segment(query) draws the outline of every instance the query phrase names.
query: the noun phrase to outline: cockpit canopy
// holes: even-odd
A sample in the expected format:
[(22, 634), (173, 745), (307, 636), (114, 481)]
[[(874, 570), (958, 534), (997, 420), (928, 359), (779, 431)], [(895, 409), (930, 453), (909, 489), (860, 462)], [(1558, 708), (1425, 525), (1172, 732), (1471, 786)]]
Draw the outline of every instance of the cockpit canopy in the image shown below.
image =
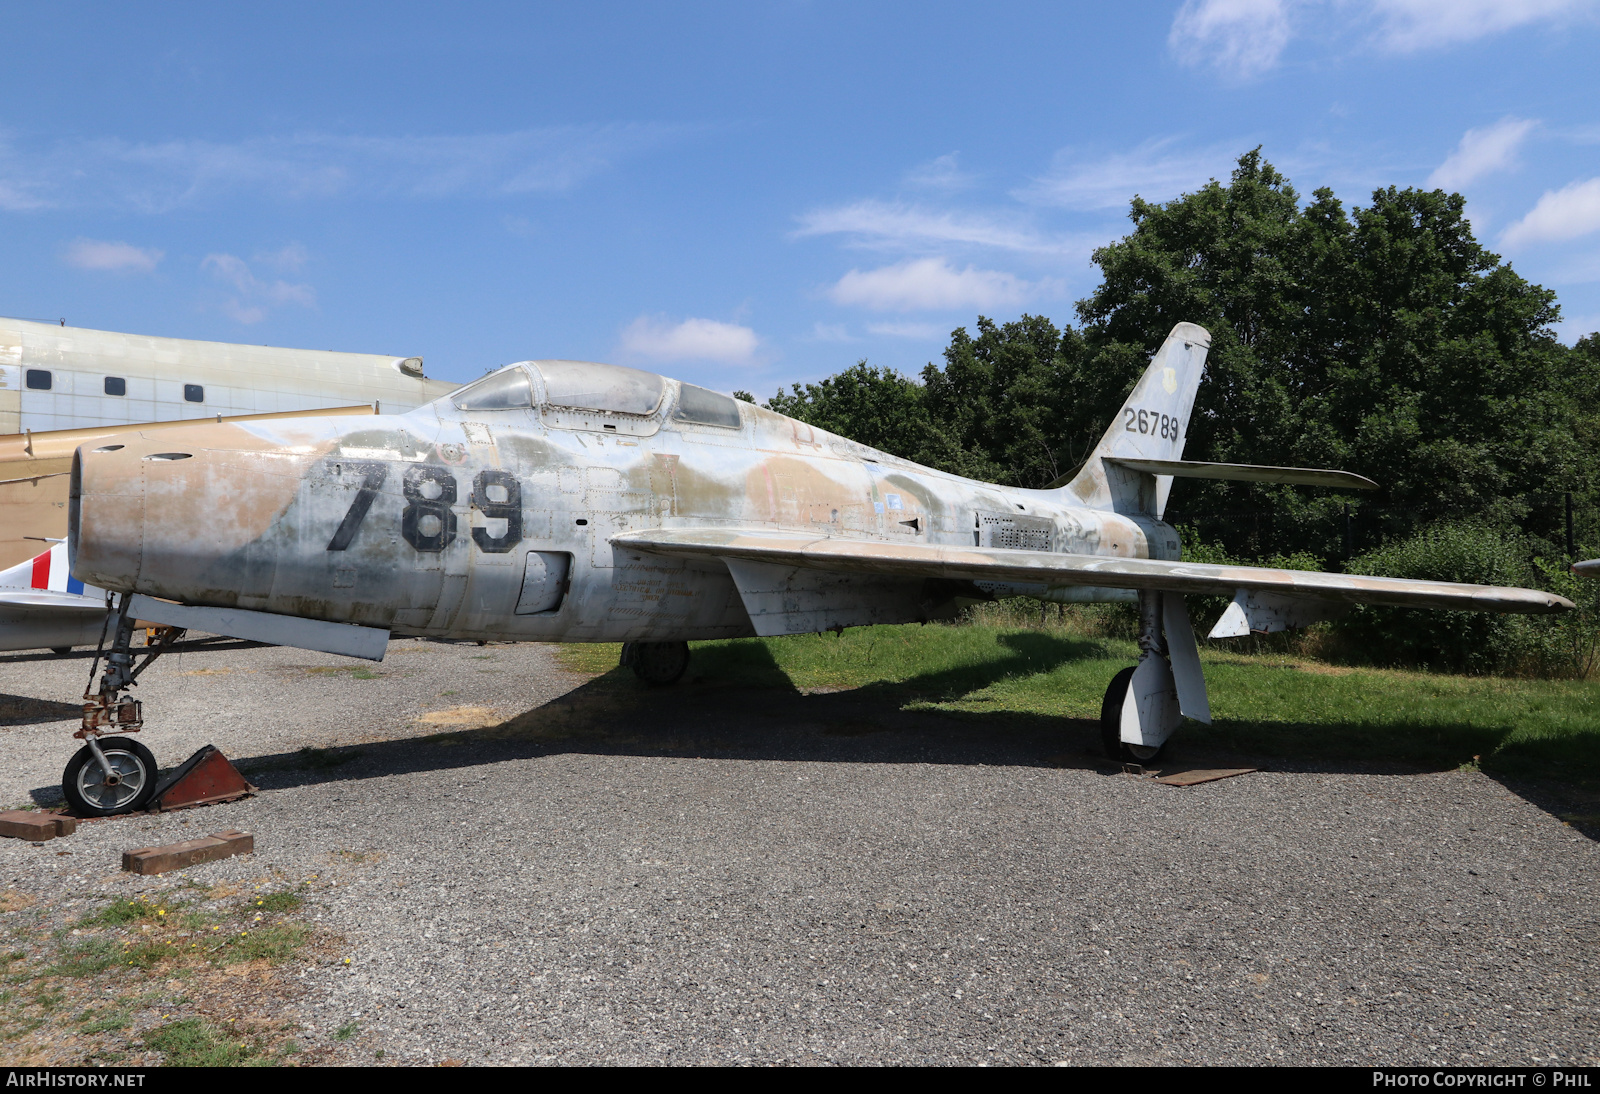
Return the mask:
[[(539, 403), (549, 424), (571, 428), (617, 430), (620, 422), (593, 424), (590, 417), (620, 415), (640, 426), (660, 408), (667, 391), (666, 381), (660, 375), (623, 366), (578, 361), (546, 360), (508, 366), (459, 390), (450, 398), (457, 409), (467, 411), (533, 409), (537, 400), (527, 369), (536, 370), (544, 389)], [(736, 428), (742, 423), (737, 402), (728, 396), (687, 383), (680, 383), (677, 404), (672, 415), (673, 421)]]
[(527, 373), (519, 366), (512, 366), (500, 370), (459, 390), (450, 397), (456, 409), (474, 411), (531, 408), (533, 404), (532, 388)]

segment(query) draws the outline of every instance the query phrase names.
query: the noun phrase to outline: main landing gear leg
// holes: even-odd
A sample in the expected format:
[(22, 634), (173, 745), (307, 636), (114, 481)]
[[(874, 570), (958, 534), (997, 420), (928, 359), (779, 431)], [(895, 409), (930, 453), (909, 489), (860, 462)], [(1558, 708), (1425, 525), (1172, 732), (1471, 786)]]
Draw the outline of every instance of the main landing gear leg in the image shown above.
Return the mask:
[(1137, 666), (1124, 669), (1114, 676), (1103, 699), (1101, 717), (1102, 744), (1108, 756), (1117, 762), (1145, 764), (1158, 760), (1170, 735), (1183, 720), (1164, 628), (1162, 593), (1143, 590), (1139, 594), (1140, 632), (1138, 638), (1140, 657)]
[(620, 664), (631, 667), (639, 678), (652, 687), (668, 686), (682, 677), (689, 664), (690, 654), (687, 642), (630, 642), (623, 645)]
[[(180, 628), (164, 628), (136, 667), (132, 644), (135, 621), (127, 614), (131, 594), (121, 594), (115, 612), (108, 619), (108, 629), (113, 628), (111, 646), (97, 690), (85, 690), (81, 728), (73, 735), (86, 743), (65, 766), (62, 789), (68, 805), (79, 816), (109, 816), (137, 810), (147, 805), (156, 790), (157, 767), (154, 757), (144, 745), (126, 736), (105, 736), (106, 731), (137, 733), (143, 724), (141, 704), (128, 693), (140, 674), (184, 633)], [(90, 673), (91, 686), (100, 661), (97, 656)]]

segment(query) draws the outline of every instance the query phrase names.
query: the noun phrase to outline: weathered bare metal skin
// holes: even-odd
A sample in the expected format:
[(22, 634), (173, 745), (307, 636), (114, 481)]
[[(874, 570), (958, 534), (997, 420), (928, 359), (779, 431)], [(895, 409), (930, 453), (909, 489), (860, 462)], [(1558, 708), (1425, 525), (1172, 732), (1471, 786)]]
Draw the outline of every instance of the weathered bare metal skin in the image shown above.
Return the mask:
[[(670, 380), (654, 414), (633, 416), (547, 407), (461, 411), (450, 396), (403, 416), (329, 417), (199, 425), (125, 434), (78, 450), (70, 536), (76, 577), (96, 586), (181, 601), (393, 628), (396, 633), (486, 639), (586, 641), (707, 639), (938, 618), (973, 600), (1009, 592), (1072, 600), (1142, 588), (1231, 594), (1242, 585), (1328, 599), (1517, 611), (1562, 610), (1568, 602), (1544, 593), (1247, 568), (1183, 565), (1177, 532), (1157, 518), (1167, 489), (1158, 477), (1092, 463), (1074, 482), (1056, 490), (1026, 490), (972, 481), (913, 464), (748, 403), (739, 403), (737, 428), (675, 418), (682, 387)], [(517, 613), (525, 577), (570, 554), (565, 594), (553, 610)], [(1151, 413), (1173, 440), (1140, 442), (1134, 455), (1170, 460), (1182, 447), (1179, 418)], [(1182, 324), (1173, 338), (1207, 339), (1202, 329)], [(1162, 380), (1155, 365), (1130, 400)]]

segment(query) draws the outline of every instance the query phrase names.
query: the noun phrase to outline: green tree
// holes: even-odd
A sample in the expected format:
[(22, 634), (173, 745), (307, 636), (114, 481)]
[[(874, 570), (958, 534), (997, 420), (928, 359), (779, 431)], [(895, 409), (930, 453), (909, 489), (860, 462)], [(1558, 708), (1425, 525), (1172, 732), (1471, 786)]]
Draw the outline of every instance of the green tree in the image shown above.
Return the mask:
[[(1257, 555), (1274, 550), (1310, 550), (1325, 558), (1340, 555), (1344, 505), (1355, 505), (1367, 543), (1405, 535), (1439, 519), (1478, 519), (1502, 526), (1518, 524), (1547, 543), (1559, 532), (1559, 492), (1571, 489), (1593, 498), (1595, 444), (1579, 432), (1570, 357), (1549, 330), (1558, 314), (1552, 293), (1523, 279), (1474, 240), (1460, 195), (1392, 187), (1374, 192), (1371, 206), (1347, 213), (1329, 190), (1319, 190), (1303, 208), (1292, 186), (1256, 150), (1241, 157), (1228, 185), (1215, 182), (1163, 205), (1133, 199), (1131, 234), (1094, 253), (1104, 281), (1077, 309), (1084, 324), (1085, 370), (1118, 380), (1123, 391), (1174, 322), (1192, 320), (1212, 330), (1213, 343), (1184, 454), (1191, 459), (1337, 467), (1365, 474), (1384, 486), (1376, 497), (1244, 484), (1187, 482), (1174, 489), (1173, 508), (1237, 554)], [(1108, 392), (1091, 411), (1101, 419), (1117, 405)]]
[(929, 363), (922, 375), (927, 411), (963, 467), (991, 481), (1036, 488), (1049, 484), (1084, 458), (1097, 437), (1075, 436), (1069, 432), (1067, 411), (1074, 397), (1072, 387), (1082, 354), (1082, 340), (1070, 329), (1062, 333), (1045, 317), (1025, 315), (1017, 321), (998, 325), (980, 315), (975, 338), (964, 327), (953, 332), (941, 368)]
[(794, 384), (788, 394), (780, 389), (765, 405), (770, 409), (875, 448), (913, 459), (926, 445), (931, 424), (918, 385), (891, 369), (873, 367), (864, 358), (852, 367), (812, 385)]
[(1564, 493), (1571, 492), (1582, 517), (1600, 506), (1600, 333), (1565, 349), (1550, 331), (1558, 316), (1554, 293), (1528, 282), (1475, 240), (1459, 194), (1390, 187), (1373, 192), (1370, 205), (1347, 210), (1328, 189), (1318, 189), (1307, 203), (1257, 149), (1241, 156), (1230, 178), (1161, 204), (1132, 199), (1130, 233), (1094, 253), (1103, 281), (1078, 307), (1079, 330), (1031, 314), (1003, 324), (979, 316), (975, 331), (954, 330), (941, 362), (924, 368), (920, 383), (863, 361), (834, 377), (773, 397), (771, 408), (910, 459), (975, 478), (1037, 488), (1071, 472), (1086, 456), (1173, 325), (1186, 320), (1207, 326), (1214, 339), (1184, 448), (1187, 459), (1348, 469), (1381, 483), (1379, 493), (1344, 495), (1311, 488), (1185, 480), (1176, 485), (1168, 512), (1238, 557), (1306, 551), (1326, 560), (1345, 556), (1346, 511), (1354, 512), (1355, 551), (1410, 537), (1440, 520), (1519, 530), (1532, 552), (1554, 554), (1564, 541)]

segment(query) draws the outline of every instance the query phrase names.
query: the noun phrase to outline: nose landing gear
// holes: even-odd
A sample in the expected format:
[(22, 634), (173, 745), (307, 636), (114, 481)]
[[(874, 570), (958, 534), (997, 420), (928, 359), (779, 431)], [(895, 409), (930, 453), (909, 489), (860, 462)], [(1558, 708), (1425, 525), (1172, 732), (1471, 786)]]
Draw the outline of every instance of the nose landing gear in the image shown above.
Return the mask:
[[(142, 728), (142, 707), (127, 690), (136, 685), (137, 677), (185, 632), (177, 628), (163, 628), (136, 667), (132, 644), (134, 624), (127, 611), (131, 595), (122, 593), (115, 613), (108, 617), (108, 629), (113, 627), (111, 647), (97, 690), (85, 690), (81, 728), (73, 736), (86, 742), (65, 766), (62, 789), (69, 807), (79, 816), (109, 816), (145, 808), (156, 791), (157, 766), (152, 753), (143, 745), (127, 737), (104, 737), (106, 730), (133, 733)], [(91, 682), (99, 665), (98, 652), (89, 674)]]

